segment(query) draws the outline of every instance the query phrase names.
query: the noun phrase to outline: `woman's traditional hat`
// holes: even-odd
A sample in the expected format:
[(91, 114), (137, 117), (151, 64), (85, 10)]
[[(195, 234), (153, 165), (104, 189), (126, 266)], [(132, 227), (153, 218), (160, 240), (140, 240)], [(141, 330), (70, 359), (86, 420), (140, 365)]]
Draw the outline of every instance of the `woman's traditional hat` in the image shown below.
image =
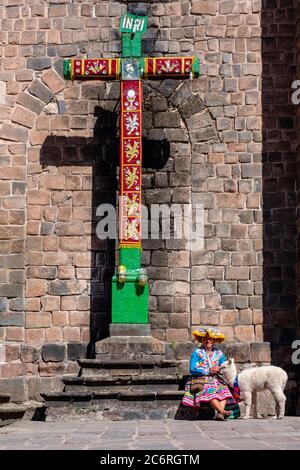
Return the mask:
[(196, 340), (201, 341), (205, 336), (209, 336), (211, 338), (215, 340), (215, 342), (219, 343), (224, 342), (225, 338), (224, 334), (220, 332), (217, 328), (213, 327), (200, 327), (199, 329), (192, 332)]

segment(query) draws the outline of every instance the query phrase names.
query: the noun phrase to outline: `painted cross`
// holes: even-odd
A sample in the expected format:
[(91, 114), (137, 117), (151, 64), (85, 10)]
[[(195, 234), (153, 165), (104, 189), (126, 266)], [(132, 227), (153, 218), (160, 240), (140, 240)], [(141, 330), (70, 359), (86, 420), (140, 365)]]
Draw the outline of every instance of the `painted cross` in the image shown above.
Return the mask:
[(112, 278), (112, 323), (116, 324), (121, 323), (148, 324), (148, 287), (145, 277), (145, 273), (141, 266), (141, 244), (142, 240), (141, 205), (142, 149), (142, 79), (151, 79), (176, 78), (181, 79), (197, 77), (199, 73), (199, 59), (195, 57), (169, 57), (147, 58), (141, 56), (142, 36), (147, 28), (147, 17), (132, 15), (127, 13), (121, 18), (122, 46), (122, 58), (70, 59), (64, 60), (64, 75), (66, 79), (77, 80), (120, 80), (121, 85), (120, 148), (119, 226), (119, 264), (118, 273)]

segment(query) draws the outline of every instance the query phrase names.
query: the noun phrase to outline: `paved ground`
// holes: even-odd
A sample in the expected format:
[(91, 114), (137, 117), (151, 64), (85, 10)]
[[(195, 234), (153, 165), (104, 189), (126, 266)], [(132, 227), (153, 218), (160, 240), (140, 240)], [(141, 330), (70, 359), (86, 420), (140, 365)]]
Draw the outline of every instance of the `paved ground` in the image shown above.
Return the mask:
[(210, 450), (243, 449), (300, 449), (300, 417), (287, 417), (280, 421), (274, 419), (244, 420), (232, 420), (224, 422), (206, 421), (174, 421), (170, 420), (156, 421), (123, 421), (119, 422), (95, 421), (37, 422), (24, 421), (0, 428), (0, 450), (31, 449), (82, 449), (87, 450), (91, 449), (106, 450), (120, 449), (125, 450), (163, 450), (206, 449)]

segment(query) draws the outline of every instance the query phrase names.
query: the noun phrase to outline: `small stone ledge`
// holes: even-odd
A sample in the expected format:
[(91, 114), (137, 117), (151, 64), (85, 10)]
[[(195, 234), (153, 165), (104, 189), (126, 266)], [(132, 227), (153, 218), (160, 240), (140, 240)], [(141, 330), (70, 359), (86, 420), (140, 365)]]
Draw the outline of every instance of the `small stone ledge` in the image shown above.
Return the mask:
[(140, 359), (144, 356), (154, 356), (159, 355), (164, 356), (165, 352), (165, 343), (150, 336), (115, 336), (99, 341), (96, 345), (96, 358), (102, 360), (107, 355), (115, 354), (122, 355), (134, 360)]
[(78, 360), (79, 366), (83, 368), (87, 367), (90, 368), (102, 368), (106, 369), (125, 368), (138, 368), (143, 367), (147, 368), (158, 367), (164, 368), (171, 367), (176, 367), (178, 361), (164, 360), (159, 359), (155, 357), (144, 357), (139, 360), (123, 360), (125, 361), (116, 360), (118, 361), (101, 359), (102, 360), (94, 359), (82, 359)]
[(164, 376), (162, 375), (151, 375), (153, 376), (144, 375), (134, 376), (129, 375), (125, 376), (108, 377), (102, 376), (87, 376), (83, 377), (71, 376), (66, 376), (62, 378), (65, 385), (84, 385), (91, 386), (95, 385), (106, 386), (127, 385), (162, 384), (177, 384), (178, 380), (177, 375)]
[[(270, 343), (266, 342), (253, 342), (249, 343), (233, 341), (230, 341), (216, 346), (225, 353), (227, 357), (233, 357), (237, 363), (249, 363), (251, 362), (267, 364), (271, 362), (271, 354)], [(198, 343), (194, 342), (189, 342), (185, 343), (166, 344), (166, 357), (171, 360), (173, 359), (182, 362), (189, 359), (192, 351), (198, 347)]]
[(163, 399), (164, 400), (178, 400), (184, 395), (184, 391), (145, 391), (139, 390), (141, 391), (106, 391), (84, 392), (54, 392), (43, 394), (46, 406), (51, 406), (56, 402), (60, 402), (62, 406), (66, 403), (71, 404), (74, 402), (83, 401), (90, 401), (102, 399), (112, 399), (126, 401), (126, 400), (133, 401), (131, 400), (141, 401), (150, 400), (150, 401)]

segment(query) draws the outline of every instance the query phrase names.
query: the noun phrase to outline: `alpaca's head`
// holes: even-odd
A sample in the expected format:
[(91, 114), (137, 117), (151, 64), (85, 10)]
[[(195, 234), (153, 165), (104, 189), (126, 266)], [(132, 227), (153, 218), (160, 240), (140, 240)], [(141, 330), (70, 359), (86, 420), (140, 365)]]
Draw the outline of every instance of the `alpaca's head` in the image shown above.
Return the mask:
[(234, 362), (234, 358), (229, 358), (227, 361), (223, 362), (219, 369), (221, 374), (223, 375), (226, 380), (228, 380), (237, 375), (237, 370), (236, 366)]

